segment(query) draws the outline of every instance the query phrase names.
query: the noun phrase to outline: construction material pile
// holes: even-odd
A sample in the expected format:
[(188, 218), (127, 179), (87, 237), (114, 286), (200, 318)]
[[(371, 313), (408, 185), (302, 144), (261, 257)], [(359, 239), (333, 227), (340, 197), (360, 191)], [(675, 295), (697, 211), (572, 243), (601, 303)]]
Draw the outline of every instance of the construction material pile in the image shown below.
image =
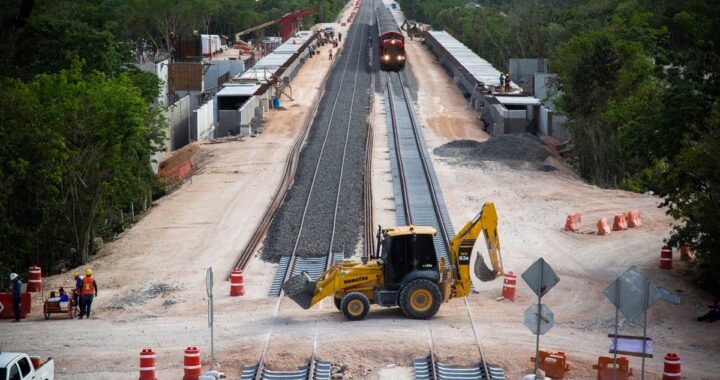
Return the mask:
[(460, 160), (464, 163), (469, 163), (481, 161), (518, 161), (539, 162), (544, 160), (551, 156), (550, 152), (537, 137), (527, 134), (514, 134), (512, 135), (503, 135), (496, 137), (492, 137), (484, 142), (480, 142), (472, 140), (456, 140), (434, 149), (434, 154), (441, 157), (456, 158)]

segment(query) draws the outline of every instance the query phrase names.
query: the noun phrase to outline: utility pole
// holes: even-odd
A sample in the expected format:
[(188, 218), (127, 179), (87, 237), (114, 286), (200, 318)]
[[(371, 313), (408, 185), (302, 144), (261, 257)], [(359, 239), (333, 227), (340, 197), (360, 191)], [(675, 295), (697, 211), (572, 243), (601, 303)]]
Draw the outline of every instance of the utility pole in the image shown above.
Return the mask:
[(319, 6), (319, 21), (317, 22), (321, 23), (324, 22), (323, 11), (323, 0), (318, 0)]

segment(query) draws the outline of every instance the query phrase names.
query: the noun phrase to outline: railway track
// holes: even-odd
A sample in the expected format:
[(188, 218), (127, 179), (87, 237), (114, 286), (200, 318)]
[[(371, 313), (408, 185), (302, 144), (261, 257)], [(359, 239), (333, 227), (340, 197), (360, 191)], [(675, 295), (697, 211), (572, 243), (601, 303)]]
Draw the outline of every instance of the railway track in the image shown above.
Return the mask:
[[(402, 73), (388, 73), (386, 90), (389, 112), (389, 136), (392, 140), (391, 159), (393, 163), (393, 169), (397, 204), (401, 205), (402, 212), (397, 213), (398, 224), (405, 225), (413, 224), (434, 227), (438, 231), (434, 243), (439, 258), (444, 256), (448, 260), (449, 243), (454, 235), (434, 171), (412, 107), (411, 99), (402, 77)], [(433, 346), (432, 320), (428, 322), (428, 339), (429, 353), (428, 357), (416, 359), (413, 364), (416, 379), (458, 379), (505, 380), (503, 369), (487, 363), (482, 348), (467, 297), (464, 301), (480, 360), (477, 366), (465, 367), (442, 363), (437, 360)]]
[[(278, 371), (267, 368), (267, 358), (272, 342), (283, 338), (282, 331), (275, 336), (275, 322), (278, 317), (283, 299), (282, 285), (289, 278), (304, 271), (315, 277), (320, 275), (334, 262), (344, 259), (344, 252), (334, 250), (339, 215), (344, 205), (343, 188), (346, 177), (346, 166), (353, 123), (354, 109), (362, 101), (358, 95), (363, 89), (358, 84), (358, 74), (365, 71), (360, 67), (362, 55), (353, 50), (362, 48), (367, 37), (367, 20), (372, 12), (371, 8), (363, 5), (348, 36), (349, 46), (339, 60), (344, 60), (344, 64), (339, 64), (334, 69), (342, 69), (342, 74), (330, 109), (326, 111), (329, 115), (307, 194), (290, 254), (281, 257), (274, 278), (269, 295), (278, 297), (261, 355), (257, 365), (244, 367), (241, 379), (330, 379), (331, 362), (317, 360), (316, 353), (319, 324), (315, 321), (315, 332), (312, 338), (312, 352), (307, 364), (296, 369)], [(303, 239), (311, 239), (305, 235), (317, 222), (316, 215), (310, 215), (326, 204), (333, 200), (331, 212), (324, 215), (328, 230), (327, 239), (315, 242), (315, 246), (322, 246), (323, 256), (312, 256), (300, 255)], [(326, 198), (327, 193), (315, 193), (317, 189), (328, 190), (327, 176), (320, 174), (328, 172), (323, 165), (333, 165), (337, 166), (336, 182), (331, 183), (334, 193), (331, 199)], [(265, 231), (269, 228), (272, 219), (276, 214), (281, 202), (270, 205), (271, 210)], [(348, 99), (341, 98), (342, 90), (348, 88), (352, 89)], [(337, 154), (337, 145), (342, 143), (341, 154)], [(291, 171), (286, 171), (287, 177), (291, 176)], [(344, 106), (350, 110), (340, 110)], [(298, 167), (297, 163), (288, 166)], [(320, 106), (314, 106), (315, 110)], [(255, 244), (259, 244), (260, 238)]]

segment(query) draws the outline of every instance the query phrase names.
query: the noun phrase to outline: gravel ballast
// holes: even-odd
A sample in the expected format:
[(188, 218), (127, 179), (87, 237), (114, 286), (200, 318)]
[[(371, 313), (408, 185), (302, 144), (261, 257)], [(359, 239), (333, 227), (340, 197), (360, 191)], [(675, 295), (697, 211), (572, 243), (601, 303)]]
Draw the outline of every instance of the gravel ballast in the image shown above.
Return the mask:
[[(348, 34), (348, 39), (329, 77), (313, 123), (299, 159), (298, 168), (294, 182), (270, 227), (262, 249), (262, 259), (276, 263), (281, 256), (291, 255), (298, 235), (306, 202), (310, 196), (301, 236), (296, 253), (300, 257), (324, 257), (331, 251), (343, 251), (350, 255), (360, 239), (363, 225), (363, 182), (368, 110), (370, 102), (370, 72), (367, 42), (370, 31), (371, 7), (364, 3), (362, 9)], [(338, 208), (336, 231), (331, 248), (333, 221), (346, 137), (347, 145)], [(312, 183), (318, 161), (320, 162), (314, 185)], [(339, 91), (339, 97), (333, 113), (333, 107)], [(327, 140), (321, 157), (321, 151), (327, 134)], [(314, 59), (328, 59), (322, 54)], [(351, 106), (354, 90), (355, 96)]]
[(455, 158), (468, 163), (483, 161), (517, 161), (542, 162), (552, 155), (537, 137), (527, 134), (514, 134), (512, 135), (503, 135), (496, 137), (492, 137), (488, 140), (484, 142), (480, 142), (472, 140), (456, 140), (434, 149), (434, 154), (441, 157)]

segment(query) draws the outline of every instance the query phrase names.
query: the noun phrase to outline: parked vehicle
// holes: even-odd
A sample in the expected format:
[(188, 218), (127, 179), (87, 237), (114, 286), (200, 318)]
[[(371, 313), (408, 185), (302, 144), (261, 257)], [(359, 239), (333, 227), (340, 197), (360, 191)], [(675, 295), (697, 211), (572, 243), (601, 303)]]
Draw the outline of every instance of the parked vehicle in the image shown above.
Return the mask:
[(29, 357), (26, 353), (0, 352), (0, 380), (53, 380), (55, 371), (54, 368), (54, 362), (52, 358), (48, 358), (45, 362), (41, 364), (39, 357)]

